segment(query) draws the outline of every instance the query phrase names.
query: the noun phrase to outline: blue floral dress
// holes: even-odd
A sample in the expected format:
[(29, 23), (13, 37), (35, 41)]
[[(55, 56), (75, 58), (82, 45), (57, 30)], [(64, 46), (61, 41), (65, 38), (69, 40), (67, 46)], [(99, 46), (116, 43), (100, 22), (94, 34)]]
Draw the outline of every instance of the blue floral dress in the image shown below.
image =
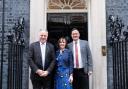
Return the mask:
[(73, 61), (72, 57), (73, 59), (71, 51), (67, 49), (66, 49), (61, 53), (59, 49), (56, 53), (56, 66), (55, 70), (56, 68), (55, 79), (55, 89), (72, 89), (72, 85), (69, 81), (69, 77), (71, 73), (72, 75), (73, 69)]

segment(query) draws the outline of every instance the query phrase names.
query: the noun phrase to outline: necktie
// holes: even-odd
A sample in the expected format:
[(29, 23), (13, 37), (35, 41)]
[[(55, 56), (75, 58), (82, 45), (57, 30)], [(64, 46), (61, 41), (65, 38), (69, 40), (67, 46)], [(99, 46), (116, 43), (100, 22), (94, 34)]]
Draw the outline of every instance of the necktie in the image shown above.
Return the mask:
[(75, 42), (75, 55), (76, 61), (75, 59), (76, 63), (76, 68), (79, 68), (79, 64), (78, 57), (78, 49), (77, 42)]

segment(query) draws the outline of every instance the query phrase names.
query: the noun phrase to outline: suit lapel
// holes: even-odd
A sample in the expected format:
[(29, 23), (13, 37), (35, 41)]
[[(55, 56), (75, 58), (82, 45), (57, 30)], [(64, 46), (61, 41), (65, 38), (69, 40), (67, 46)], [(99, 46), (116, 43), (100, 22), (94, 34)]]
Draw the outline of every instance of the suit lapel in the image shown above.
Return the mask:
[(82, 42), (83, 41), (79, 40), (80, 50), (81, 52), (82, 48)]
[(37, 42), (37, 47), (36, 47), (38, 52), (36, 53), (39, 53), (39, 58), (40, 56), (39, 60), (40, 58), (39, 62), (39, 64), (40, 62), (42, 66), (42, 54), (41, 53), (40, 42)]
[(73, 41), (71, 44), (71, 50), (73, 53)]

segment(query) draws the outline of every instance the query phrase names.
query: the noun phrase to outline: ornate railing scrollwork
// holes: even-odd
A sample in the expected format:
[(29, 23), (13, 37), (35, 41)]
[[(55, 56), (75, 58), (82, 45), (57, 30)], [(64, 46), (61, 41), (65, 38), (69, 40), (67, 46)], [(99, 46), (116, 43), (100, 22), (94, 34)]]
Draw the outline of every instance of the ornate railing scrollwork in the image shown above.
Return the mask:
[(120, 41), (123, 40), (122, 34), (122, 30), (124, 27), (125, 26), (121, 19), (117, 16), (116, 19), (114, 16), (110, 15), (109, 17), (110, 31), (111, 33), (110, 42)]
[(125, 36), (125, 40), (128, 40), (128, 25), (127, 27), (127, 31), (124, 31), (123, 34)]
[(111, 45), (112, 42), (116, 42), (126, 40), (128, 40), (128, 25), (126, 30), (124, 27), (125, 27), (125, 26), (122, 20), (120, 19), (122, 18), (117, 17), (119, 16), (115, 17), (112, 15), (110, 15), (109, 18), (109, 27), (111, 34), (109, 42)]
[(24, 18), (22, 18), (20, 17), (17, 23), (16, 22), (13, 28), (13, 32), (11, 31), (10, 30), (7, 36), (9, 41), (17, 44), (22, 44), (23, 46), (24, 42), (24, 36), (23, 38), (24, 27)]

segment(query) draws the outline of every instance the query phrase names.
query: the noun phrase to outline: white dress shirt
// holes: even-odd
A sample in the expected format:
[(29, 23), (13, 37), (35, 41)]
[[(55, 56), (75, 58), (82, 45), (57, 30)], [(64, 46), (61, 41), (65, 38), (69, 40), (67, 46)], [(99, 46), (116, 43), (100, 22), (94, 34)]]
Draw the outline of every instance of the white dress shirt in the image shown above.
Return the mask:
[(40, 42), (41, 53), (42, 57), (42, 65), (44, 69), (45, 59), (45, 53), (46, 47), (46, 43), (43, 44)]
[[(77, 41), (78, 53), (78, 58), (79, 68), (83, 68), (82, 60), (81, 57), (80, 44), (79, 40)], [(74, 68), (76, 68), (76, 62), (75, 49), (75, 41), (73, 41), (73, 51), (74, 63)]]

